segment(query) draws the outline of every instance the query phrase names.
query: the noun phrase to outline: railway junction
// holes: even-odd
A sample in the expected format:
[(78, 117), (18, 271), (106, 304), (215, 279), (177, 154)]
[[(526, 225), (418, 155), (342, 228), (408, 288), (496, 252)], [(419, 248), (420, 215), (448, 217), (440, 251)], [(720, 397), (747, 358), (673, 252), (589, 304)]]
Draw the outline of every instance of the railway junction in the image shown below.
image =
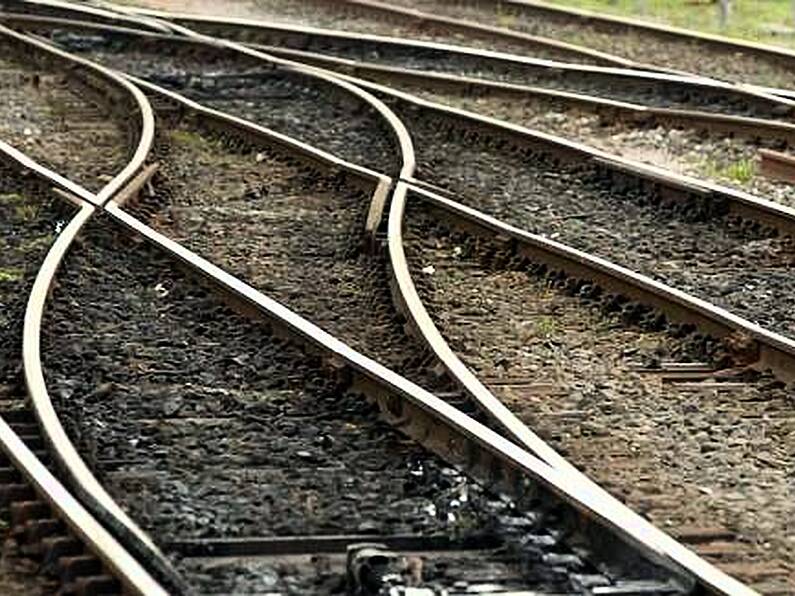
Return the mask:
[(525, 0), (280, 0), (93, 2), (0, 0), (0, 521), (4, 534), (0, 589), (2, 594), (228, 594), (394, 596), (795, 595), (795, 87), (795, 51)]

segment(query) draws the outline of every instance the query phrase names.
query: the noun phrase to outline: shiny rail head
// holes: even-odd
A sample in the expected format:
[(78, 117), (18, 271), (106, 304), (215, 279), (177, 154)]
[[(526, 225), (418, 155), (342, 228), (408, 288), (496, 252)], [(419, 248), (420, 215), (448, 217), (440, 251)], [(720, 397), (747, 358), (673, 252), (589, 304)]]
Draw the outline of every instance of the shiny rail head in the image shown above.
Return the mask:
[(639, 517), (581, 481), (551, 467), (508, 440), (431, 394), (376, 362), (349, 347), (302, 317), (216, 266), (152, 229), (111, 203), (106, 211), (122, 225), (161, 249), (199, 276), (253, 309), (277, 328), (284, 330), (298, 343), (307, 344), (313, 352), (319, 352), (329, 359), (341, 363), (363, 378), (375, 390), (379, 400), (392, 395), (408, 404), (419, 414), (430, 416), (434, 424), (449, 430), (456, 438), (457, 445), (472, 442), (513, 471), (565, 502), (633, 548), (638, 548), (657, 564), (681, 574), (685, 581), (692, 581), (715, 587), (714, 592), (724, 594), (749, 594), (753, 593), (710, 566)]
[[(47, 254), (36, 277), (25, 313), (23, 336), (23, 362), (26, 384), (32, 405), (59, 467), (75, 495), (87, 510), (120, 542), (133, 558), (163, 585), (169, 594), (181, 594), (188, 592), (181, 578), (147, 534), (121, 510), (88, 468), (66, 433), (54, 408), (47, 390), (41, 358), (41, 329), (46, 301), (55, 285), (58, 270), (68, 252), (84, 227), (99, 210), (96, 206), (85, 204), (61, 232)], [(148, 594), (149, 590), (143, 590), (141, 594)]]
[(631, 299), (650, 304), (681, 322), (692, 322), (706, 331), (719, 337), (727, 337), (738, 333), (751, 338), (760, 346), (760, 357), (756, 367), (762, 370), (770, 368), (778, 378), (786, 382), (795, 382), (795, 340), (773, 332), (708, 302), (611, 262), (542, 236), (525, 231), (460, 203), (453, 196), (438, 189), (430, 189), (420, 181), (410, 181), (409, 186), (412, 198), (422, 200), (448, 214), (453, 220), (458, 219), (473, 224), (484, 233), (510, 239), (520, 247), (531, 247), (533, 254), (542, 259), (546, 256), (576, 277), (587, 276), (601, 284), (628, 294)]

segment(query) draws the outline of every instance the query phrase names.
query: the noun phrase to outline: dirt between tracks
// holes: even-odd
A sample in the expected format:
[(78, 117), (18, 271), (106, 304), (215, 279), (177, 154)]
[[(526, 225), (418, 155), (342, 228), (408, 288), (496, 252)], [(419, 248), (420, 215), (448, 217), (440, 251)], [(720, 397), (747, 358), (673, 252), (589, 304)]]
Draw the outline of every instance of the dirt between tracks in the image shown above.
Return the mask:
[[(535, 524), (509, 501), (491, 495), (380, 421), (376, 409), (347, 387), (345, 379), (323, 369), (318, 358), (270, 334), (266, 326), (243, 318), (222, 305), (217, 296), (194, 284), (147, 244), (121, 242), (117, 231), (97, 222), (69, 255), (45, 319), (43, 343), (45, 375), (51, 395), (69, 433), (113, 497), (161, 544), (187, 539), (327, 534), (441, 534), (457, 538), (525, 536)], [(195, 588), (213, 591), (232, 585), (243, 594), (282, 589), (289, 594), (330, 594), (344, 591), (344, 578), (319, 566), (306, 577), (279, 565), (266, 571), (245, 566), (213, 571), (173, 551), (168, 551)], [(496, 550), (482, 559), (481, 584), (492, 562), (506, 561), (514, 572), (505, 578), (506, 587), (556, 591), (568, 588), (567, 574), (544, 573), (544, 564), (530, 565), (528, 575), (519, 572), (521, 560)], [(429, 563), (423, 580), (443, 587), (458, 579)], [(559, 551), (563, 534), (551, 541)]]
[[(6, 56), (0, 59), (0, 95), (4, 106), (0, 113), (0, 134), (3, 140), (58, 173), (94, 191), (98, 190), (124, 168), (128, 154), (132, 153), (130, 139), (135, 138), (127, 129), (136, 122), (123, 122), (85, 97), (80, 88), (71, 84), (63, 74), (41, 70), (34, 65)], [(8, 49), (0, 39), (0, 50)]]
[(795, 578), (795, 535), (789, 522), (795, 514), (792, 475), (795, 470), (795, 404), (791, 392), (768, 376), (750, 372), (729, 378), (731, 382), (671, 383), (648, 371), (663, 361), (697, 362), (716, 354), (716, 347), (691, 336), (673, 337), (673, 331), (646, 331), (622, 319), (628, 312), (607, 315), (596, 301), (570, 296), (533, 274), (519, 261), (503, 256), (489, 242), (451, 231), (414, 201), (407, 215), (406, 246), (411, 270), (425, 305), (453, 349), (522, 420), (556, 447), (567, 458), (661, 528), (675, 534), (683, 528), (724, 526), (736, 534), (736, 545), (720, 545), (710, 554), (706, 546), (692, 546), (721, 567), (767, 593), (786, 593)]

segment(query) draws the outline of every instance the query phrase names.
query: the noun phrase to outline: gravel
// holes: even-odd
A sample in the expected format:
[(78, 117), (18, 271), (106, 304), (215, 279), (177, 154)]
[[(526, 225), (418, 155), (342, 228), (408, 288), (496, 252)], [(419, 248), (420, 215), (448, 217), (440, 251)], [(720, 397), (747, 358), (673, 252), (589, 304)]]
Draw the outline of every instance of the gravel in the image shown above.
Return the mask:
[(267, 148), (235, 149), (186, 122), (160, 134), (153, 159), (162, 164), (153, 181), (153, 194), (132, 211), (160, 231), (221, 266), (292, 309), (360, 351), (432, 391), (448, 390), (448, 384), (433, 372), (435, 362), (430, 354), (407, 336), (391, 298), (387, 266), (383, 254), (371, 255), (364, 248), (364, 224), (370, 205), (370, 193), (361, 191), (343, 178), (314, 172)]
[[(123, 239), (103, 220), (91, 224), (82, 242), (70, 252), (46, 316), (43, 352), (49, 391), (70, 435), (111, 494), (143, 528), (164, 544), (186, 539), (364, 533), (375, 536), (389, 534), (445, 535), (462, 539), (526, 537), (532, 523), (509, 502), (489, 494), (378, 420), (377, 411), (334, 374), (321, 369), (319, 359), (270, 334), (265, 326), (235, 315), (215, 296), (176, 271), (155, 249), (141, 242)], [(261, 593), (277, 587), (289, 594), (328, 594), (341, 584), (340, 575), (317, 572), (308, 578), (274, 567), (209, 573), (207, 567), (168, 550), (178, 568), (200, 592), (222, 591), (233, 584), (244, 593)], [(566, 587), (564, 583), (532, 575), (544, 566), (508, 585), (554, 590)], [(506, 559), (496, 550), (472, 565), (482, 564), (481, 583), (492, 563)]]
[(88, 98), (84, 89), (58, 71), (41, 69), (29, 62), (19, 62), (10, 48), (0, 40), (0, 49), (3, 53), (0, 63), (0, 94), (4, 108), (0, 113), (0, 135), (4, 141), (14, 146), (47, 167), (93, 191), (97, 191), (123, 169), (131, 152), (129, 124)]
[(538, 233), (622, 265), (704, 299), (779, 333), (795, 337), (795, 314), (783, 297), (791, 294), (793, 252), (791, 240), (777, 237), (755, 225), (726, 218), (719, 203), (695, 202), (686, 206), (665, 206), (657, 196), (617, 182), (592, 165), (557, 164), (546, 153), (510, 153), (481, 134), (477, 140), (465, 135), (455, 121), (402, 104), (395, 106), (400, 117), (413, 123), (412, 132), (418, 156), (418, 178), (450, 190), (463, 202), (528, 231)]
[(795, 208), (795, 190), (791, 184), (770, 179), (760, 174), (758, 152), (761, 147), (782, 151), (787, 149), (786, 141), (773, 139), (754, 141), (689, 129), (679, 129), (671, 126), (639, 123), (635, 125), (607, 118), (596, 111), (578, 107), (561, 106), (559, 102), (538, 98), (504, 98), (489, 96), (474, 96), (464, 93), (431, 91), (424, 87), (400, 84), (399, 88), (427, 100), (511, 122), (536, 130), (560, 136), (595, 147), (616, 155), (665, 168), (675, 172), (707, 180)]
[[(0, 414), (25, 408), (26, 392), (22, 367), (21, 345), (25, 307), (40, 264), (61, 226), (68, 210), (50, 197), (47, 187), (28, 174), (22, 174), (0, 163), (0, 268), (0, 357)], [(0, 558), (0, 592), (8, 594), (51, 594), (55, 586), (51, 581), (38, 574), (38, 564), (20, 556), (15, 542), (9, 538), (4, 541)], [(10, 521), (7, 511), (0, 512), (0, 530), (8, 529)]]
[(612, 54), (642, 63), (691, 72), (726, 80), (732, 80), (768, 86), (791, 88), (795, 85), (795, 71), (781, 58), (764, 58), (755, 54), (738, 51), (732, 52), (673, 37), (656, 35), (649, 31), (637, 32), (622, 27), (598, 28), (578, 18), (554, 17), (538, 14), (521, 14), (499, 3), (482, 3), (478, 6), (466, 6), (473, 3), (454, 0), (398, 0), (395, 4), (404, 5), (437, 15), (453, 16), (483, 24), (497, 26), (563, 41)]
[(210, 107), (242, 117), (325, 150), (354, 163), (387, 173), (397, 173), (400, 168), (399, 151), (383, 118), (374, 108), (355, 96), (318, 79), (274, 67), (270, 64), (229, 51), (209, 49), (191, 53), (192, 47), (165, 41), (146, 42), (134, 36), (121, 38), (98, 35), (81, 35), (54, 30), (52, 38), (68, 50), (81, 53), (91, 60), (150, 81)]
[[(598, 303), (566, 294), (516, 260), (497, 259), (489, 243), (450, 229), (415, 200), (410, 200), (405, 231), (407, 258), (419, 291), (431, 315), (452, 348), (520, 418), (591, 477), (660, 527), (676, 534), (688, 527), (724, 527), (733, 533), (738, 543), (732, 555), (703, 555), (766, 593), (785, 593), (795, 579), (795, 535), (784, 521), (795, 515), (791, 481), (795, 463), (795, 422), (792, 394), (768, 376), (746, 372), (730, 378), (722, 385), (689, 386), (665, 381), (659, 374), (642, 370), (664, 361), (697, 362), (706, 357), (665, 331), (645, 331), (600, 308)], [(778, 575), (754, 577), (754, 571), (766, 566), (781, 570)]]

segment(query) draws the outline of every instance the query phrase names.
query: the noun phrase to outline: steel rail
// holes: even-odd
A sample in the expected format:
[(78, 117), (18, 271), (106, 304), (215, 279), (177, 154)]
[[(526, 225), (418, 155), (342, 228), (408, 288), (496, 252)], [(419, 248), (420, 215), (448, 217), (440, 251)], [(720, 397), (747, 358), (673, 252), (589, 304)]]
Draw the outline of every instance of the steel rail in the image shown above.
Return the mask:
[[(230, 114), (204, 106), (181, 95), (130, 75), (124, 75), (141, 88), (155, 95), (165, 98), (194, 113), (196, 118), (204, 125), (224, 131), (228, 130), (239, 136), (260, 144), (266, 144), (277, 147), (284, 152), (329, 173), (342, 172), (357, 179), (363, 190), (370, 190), (372, 194), (363, 232), (367, 243), (372, 247), (376, 240), (376, 234), (381, 223), (389, 192), (393, 184), (393, 179), (386, 175), (346, 161), (334, 155), (288, 136)], [(147, 178), (138, 178), (124, 190), (125, 202), (136, 196), (147, 182)], [(116, 197), (111, 197), (103, 206), (114, 204), (118, 207), (120, 203)], [(413, 152), (404, 160), (413, 161)]]
[(376, 83), (387, 84), (397, 81), (412, 84), (422, 84), (435, 89), (470, 92), (476, 90), (507, 98), (540, 98), (610, 114), (625, 121), (637, 123), (653, 122), (735, 135), (752, 140), (767, 139), (779, 140), (795, 146), (795, 124), (776, 120), (676, 108), (662, 108), (585, 94), (491, 80), (475, 77), (394, 67), (333, 57), (312, 52), (252, 44), (251, 47), (279, 56), (332, 70)]
[[(686, 571), (686, 575), (691, 576), (694, 572), (699, 576), (698, 580), (711, 589), (721, 593), (724, 585), (731, 585), (731, 591), (742, 587), (737, 583), (716, 571), (710, 566), (683, 547), (671, 539), (663, 535), (662, 542), (666, 544), (664, 551), (666, 551), (661, 560), (665, 561), (667, 565), (672, 565), (677, 569), (681, 564)], [(598, 500), (603, 498), (614, 505), (606, 496), (601, 494), (601, 491), (595, 490), (578, 478), (571, 482), (587, 493), (599, 495)], [(107, 210), (123, 219), (123, 215), (127, 215), (117, 206), (111, 202), (106, 206)], [(394, 411), (394, 403), (390, 406), (389, 403), (381, 406)], [(648, 552), (649, 547), (648, 543), (640, 547)], [(308, 337), (316, 337), (314, 330)], [(727, 580), (730, 584), (724, 584)], [(655, 557), (661, 556), (658, 553)], [(569, 477), (565, 473), (564, 477)], [(714, 571), (718, 575), (713, 575)]]
[[(679, 574), (682, 580), (697, 584), (711, 593), (741, 596), (755, 592), (721, 572), (621, 504), (582, 482), (579, 478), (550, 466), (443, 401), (369, 358), (353, 350), (339, 340), (260, 292), (152, 229), (112, 203), (105, 210), (125, 227), (171, 255), (236, 301), (242, 310), (265, 318), (278, 333), (284, 333), (316, 352), (322, 353), (329, 362), (341, 363), (356, 375), (355, 385), (376, 400), (390, 421), (433, 451), (482, 478), (484, 467), (492, 485), (504, 485), (504, 490), (522, 493), (523, 480), (532, 482), (540, 492), (569, 504), (591, 521), (641, 552), (651, 561)], [(405, 183), (398, 183), (398, 189), (405, 189)]]
[(769, 226), (786, 235), (795, 237), (795, 209), (756, 196), (749, 193), (677, 173), (658, 167), (611, 154), (575, 141), (490, 117), (428, 101), (408, 93), (346, 75), (337, 75), (370, 90), (380, 96), (411, 105), (434, 116), (455, 119), (461, 126), (500, 138), (518, 146), (533, 148), (551, 154), (566, 161), (592, 162), (617, 176), (633, 179), (649, 188), (660, 188), (665, 198), (686, 201), (694, 197), (708, 200), (725, 202), (730, 214)]
[(123, 23), (135, 28), (145, 27), (151, 31), (167, 32), (168, 28), (154, 20), (130, 15), (90, 5), (58, 0), (0, 0), (0, 10), (17, 9), (31, 9), (40, 12), (50, 12), (49, 16), (57, 18), (64, 14), (81, 14), (88, 20), (99, 23), (108, 24)]
[[(34, 488), (35, 492), (53, 509), (70, 529), (103, 563), (123, 585), (127, 593), (145, 596), (164, 596), (169, 593), (125, 549), (38, 459), (5, 421), (0, 417), (0, 447), (3, 452)], [(85, 205), (60, 235), (73, 235), (92, 214), (94, 207)]]
[[(434, 52), (441, 60), (446, 56), (476, 58), (494, 66), (509, 66), (532, 73), (554, 73), (556, 77), (573, 77), (588, 80), (604, 81), (610, 84), (648, 88), (650, 84), (680, 87), (693, 92), (708, 92), (714, 94), (733, 95), (780, 110), (783, 117), (795, 107), (795, 101), (753, 88), (707, 77), (606, 66), (576, 64), (431, 41), (411, 40), (313, 27), (275, 23), (251, 18), (232, 18), (160, 11), (145, 11), (145, 13), (167, 21), (183, 25), (193, 30), (217, 37), (230, 38), (255, 46), (264, 46), (263, 50), (275, 54), (283, 53), (288, 56), (291, 49), (301, 51), (302, 62), (309, 58), (321, 60), (324, 50), (310, 49), (314, 44), (353, 44), (390, 50), (398, 49), (412, 51)], [(363, 64), (337, 57), (343, 63)], [(363, 63), (369, 68), (388, 65)], [(335, 62), (334, 56), (328, 56), (330, 65)]]
[[(31, 404), (60, 469), (67, 474), (69, 487), (78, 495), (74, 498), (32, 454), (27, 448), (20, 450), (19, 439), (12, 433), (0, 432), (0, 440), (4, 449), (41, 496), (57, 511), (65, 522), (133, 594), (163, 594), (167, 593), (139, 562), (123, 549), (119, 541), (105, 527), (108, 514), (116, 516), (121, 520), (129, 520), (111, 499), (103, 500), (104, 489), (98, 485), (73, 447), (53, 409), (44, 385), (40, 357), (40, 330), (45, 302), (62, 259), (82, 228), (90, 219), (99, 203), (96, 195), (41, 165), (5, 142), (0, 141), (0, 158), (14, 163), (63, 191), (78, 208), (78, 212), (61, 232), (47, 253), (36, 276), (26, 308), (23, 329), (22, 359), (27, 388)], [(146, 536), (130, 522), (129, 528), (135, 536), (146, 541)], [(0, 421), (0, 428), (6, 425)]]
[[(632, 30), (655, 34), (665, 37), (695, 42), (730, 52), (745, 52), (774, 61), (779, 64), (783, 61), (793, 68), (793, 72), (795, 76), (795, 50), (762, 43), (737, 39), (715, 34), (708, 33), (626, 17), (608, 15), (587, 10), (550, 4), (536, 0), (498, 0), (502, 4), (530, 14), (541, 15), (550, 15), (574, 20), (578, 22), (598, 25), (609, 31)], [(474, 5), (486, 4), (492, 6), (497, 3), (492, 0), (455, 0)]]
[[(435, 88), (462, 90), (481, 89), (493, 95), (512, 97), (539, 97), (609, 113), (632, 122), (654, 122), (736, 135), (753, 140), (764, 138), (780, 140), (795, 146), (795, 123), (693, 110), (647, 106), (585, 94), (491, 80), (483, 78), (401, 68), (337, 57), (310, 51), (256, 43), (246, 43), (250, 47), (274, 56), (381, 83), (394, 80), (431, 85)], [(793, 109), (795, 97), (780, 97), (768, 90), (752, 88), (701, 77), (691, 77), (618, 68), (571, 64), (432, 42), (399, 39), (331, 30), (271, 23), (250, 19), (216, 17), (158, 11), (159, 18), (188, 25), (208, 24), (210, 33), (218, 26), (220, 33), (237, 29), (273, 32), (277, 44), (281, 35), (291, 40), (290, 45), (302, 45), (313, 39), (329, 39), (355, 43), (360, 37), (365, 42), (454, 53), (464, 56), (487, 57), (496, 64), (506, 63), (570, 76), (595, 77), (613, 82), (618, 85), (629, 82), (633, 84), (680, 85), (694, 90), (705, 89), (713, 93), (730, 92), (784, 111)], [(67, 27), (90, 29), (91, 25), (49, 18), (14, 14), (0, 15), (6, 22), (29, 26), (57, 24)], [(119, 33), (133, 34), (132, 30), (117, 29)]]
[[(0, 19), (30, 25), (51, 25), (66, 26), (78, 29), (94, 29), (124, 35), (136, 35), (150, 39), (168, 40), (174, 43), (201, 44), (218, 49), (230, 50), (249, 57), (283, 67), (293, 72), (315, 78), (343, 91), (368, 105), (387, 125), (387, 129), (393, 134), (395, 142), (401, 153), (401, 170), (406, 172), (413, 168), (413, 150), (408, 132), (398, 117), (379, 99), (358, 86), (341, 79), (329, 71), (312, 67), (295, 61), (286, 60), (228, 40), (218, 39), (198, 33), (171, 23), (162, 23), (156, 18), (148, 19), (153, 25), (157, 25), (161, 30), (157, 31), (143, 31), (129, 27), (76, 22), (68, 19), (15, 14), (0, 15)], [(64, 3), (53, 0), (31, 0), (33, 4), (46, 6), (53, 2), (59, 5), (68, 4), (68, 8), (77, 14), (82, 14), (87, 6)], [(163, 30), (182, 34), (184, 37), (163, 36)], [(127, 24), (135, 25), (136, 21), (121, 21)], [(15, 0), (27, 5), (29, 0)], [(42, 40), (43, 45), (55, 47)], [(93, 62), (80, 58), (80, 60), (92, 64)], [(111, 16), (117, 13), (107, 12)]]
[[(498, 39), (514, 43), (532, 49), (550, 49), (575, 58), (582, 58), (602, 64), (631, 67), (638, 64), (617, 56), (594, 50), (585, 47), (556, 40), (457, 19), (439, 16), (368, 0), (338, 0), (337, 3), (362, 12), (374, 14), (382, 18), (386, 16), (398, 20), (424, 26), (430, 25), (453, 32), (464, 32), (488, 39)], [(123, 12), (145, 16), (160, 17), (160, 11), (149, 9), (113, 5), (114, 8)], [(317, 3), (327, 5), (327, 3), (319, 0), (311, 0)]]
[(752, 367), (762, 370), (769, 368), (777, 370), (780, 377), (790, 382), (795, 381), (795, 341), (766, 329), (713, 304), (621, 266), (558, 242), (513, 226), (458, 202), (449, 194), (429, 189), (419, 181), (411, 181), (410, 190), (444, 216), (445, 220), (452, 219), (464, 223), (467, 228), (485, 236), (498, 237), (504, 242), (514, 245), (519, 254), (562, 270), (573, 277), (587, 279), (600, 286), (614, 290), (637, 302), (648, 305), (664, 313), (673, 321), (692, 323), (703, 330), (718, 337), (724, 337), (740, 333), (752, 338), (760, 347), (759, 360)]
[[(127, 97), (141, 119), (134, 152), (125, 166), (96, 194), (52, 171), (6, 143), (0, 141), (0, 151), (4, 159), (11, 160), (51, 184), (81, 209), (49, 250), (36, 276), (26, 309), (23, 330), (23, 365), (27, 388), (33, 410), (60, 470), (81, 503), (105, 526), (140, 557), (147, 558), (147, 567), (156, 567), (158, 579), (175, 577), (169, 564), (147, 536), (115, 503), (96, 480), (69, 439), (53, 407), (45, 386), (40, 350), (41, 327), (46, 300), (55, 283), (55, 275), (66, 253), (82, 227), (88, 221), (94, 210), (125, 186), (143, 165), (150, 151), (154, 137), (154, 115), (148, 102), (140, 90), (110, 70), (8, 29), (0, 25), (0, 33), (34, 52), (42, 53), (63, 67), (68, 76), (76, 76), (91, 88), (103, 94), (102, 86), (112, 87), (115, 91), (106, 98), (124, 104)], [(119, 578), (138, 594), (164, 593), (145, 583), (152, 578), (146, 573), (139, 575), (143, 582), (139, 591), (136, 582), (130, 583), (139, 571), (129, 572), (125, 562)], [(101, 553), (97, 555), (113, 569), (112, 552)], [(169, 589), (178, 589), (178, 582), (170, 581)]]
[[(73, 529), (109, 567), (130, 590), (142, 595), (167, 593), (132, 556), (125, 551), (103, 526), (111, 516), (123, 525), (126, 531), (153, 552), (156, 548), (143, 531), (138, 528), (107, 494), (86, 466), (65, 432), (47, 394), (40, 358), (40, 332), (45, 302), (63, 258), (79, 232), (94, 213), (95, 206), (86, 204), (58, 237), (48, 252), (36, 277), (26, 308), (23, 337), (23, 362), (27, 387), (36, 415), (61, 469), (66, 472), (69, 484), (77, 494), (77, 501), (87, 506), (100, 521), (96, 521), (81, 509), (78, 518), (64, 508), (73, 506), (73, 500), (55, 501), (60, 512)], [(124, 535), (124, 540), (129, 541), (129, 535)], [(77, 525), (78, 520), (86, 525)]]
[[(154, 115), (149, 103), (139, 89), (111, 70), (79, 57), (74, 56), (51, 45), (19, 33), (0, 24), (0, 35), (27, 49), (35, 55), (37, 53), (58, 64), (69, 77), (75, 77), (90, 88), (102, 94), (112, 110), (118, 110), (128, 106), (125, 116), (129, 118), (135, 114), (140, 118), (139, 126), (135, 127), (138, 137), (133, 154), (123, 169), (117, 173), (113, 177), (95, 196), (100, 205), (127, 183), (142, 166), (152, 146), (154, 138)], [(113, 89), (111, 93), (106, 92), (108, 88)]]
[[(590, 161), (618, 175), (636, 179), (643, 184), (660, 187), (668, 198), (685, 201), (695, 196), (703, 200), (726, 201), (729, 213), (774, 227), (782, 233), (795, 237), (795, 210), (745, 193), (608, 154), (584, 145), (454, 108), (449, 108), (380, 86), (369, 84), (370, 88), (384, 95), (390, 95), (435, 114), (453, 117), (476, 129), (503, 138), (521, 146), (529, 146), (552, 153), (563, 159), (571, 161)], [(708, 308), (708, 303), (688, 296), (689, 300), (679, 300), (680, 308), (687, 303), (688, 317), (707, 330), (722, 337), (737, 331), (746, 332), (758, 343), (760, 350), (759, 366), (772, 369), (779, 378), (788, 382), (795, 381), (795, 341), (771, 332), (715, 307)], [(427, 329), (427, 318), (419, 311), (412, 315), (421, 327)], [(653, 294), (647, 294), (644, 298), (657, 307), (662, 306), (651, 299)], [(403, 180), (423, 186), (421, 181), (404, 177)], [(397, 223), (391, 222), (391, 233), (396, 233)], [(460, 367), (451, 362), (451, 372)], [(672, 314), (676, 312), (672, 303), (669, 307)], [(398, 254), (398, 266), (403, 267)], [(453, 378), (459, 378), (455, 372)]]

